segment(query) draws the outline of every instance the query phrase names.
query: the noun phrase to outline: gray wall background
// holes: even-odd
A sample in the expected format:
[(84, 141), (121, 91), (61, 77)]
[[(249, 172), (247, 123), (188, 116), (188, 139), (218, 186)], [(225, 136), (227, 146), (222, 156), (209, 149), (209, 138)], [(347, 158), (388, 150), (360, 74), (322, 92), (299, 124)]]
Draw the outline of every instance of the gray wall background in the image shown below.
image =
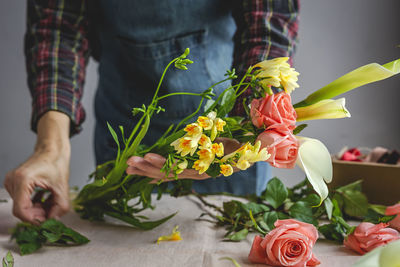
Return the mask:
[[(385, 63), (400, 57), (400, 48), (395, 47), (400, 44), (399, 20), (400, 1), (392, 0), (302, 0), (300, 30), (300, 41), (295, 58), (295, 67), (301, 73), (299, 82), (300, 86), (292, 95), (294, 102), (299, 101), (313, 91), (356, 67), (373, 62)], [(0, 181), (1, 187), (7, 171), (15, 167), (28, 157), (32, 151), (36, 137), (29, 129), (31, 102), (27, 87), (23, 53), (23, 36), (25, 29), (25, 1), (3, 0), (0, 4), (0, 139)], [(347, 106), (352, 115), (350, 119), (318, 121), (311, 122), (309, 126), (301, 135), (321, 139), (332, 153), (338, 152), (344, 145), (373, 147), (378, 145), (400, 150), (400, 122), (398, 105), (400, 96), (400, 76), (352, 91), (346, 95)], [(84, 125), (84, 131), (79, 135), (72, 138), (72, 151), (70, 184), (81, 186), (87, 181), (87, 176), (94, 168), (94, 159), (92, 146), (94, 121), (93, 108), (93, 97), (97, 82), (96, 65), (92, 60), (87, 69), (87, 76), (83, 101), (87, 112), (87, 119)], [(298, 168), (294, 170), (274, 170), (274, 174), (284, 179), (289, 186), (305, 177)]]

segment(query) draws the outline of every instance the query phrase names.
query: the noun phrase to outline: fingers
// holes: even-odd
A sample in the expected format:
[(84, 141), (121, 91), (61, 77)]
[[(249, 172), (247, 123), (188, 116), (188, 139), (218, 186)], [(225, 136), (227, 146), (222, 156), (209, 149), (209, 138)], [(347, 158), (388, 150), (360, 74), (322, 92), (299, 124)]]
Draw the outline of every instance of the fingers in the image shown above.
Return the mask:
[(143, 158), (135, 156), (132, 156), (128, 161), (128, 165), (130, 165), (127, 169), (127, 173), (130, 174), (141, 175), (146, 176), (152, 178), (156, 178), (160, 179), (164, 177), (166, 175), (165, 174), (161, 172), (162, 165), (159, 164), (159, 160), (157, 160), (154, 164)]
[[(143, 157), (134, 156), (128, 159), (127, 164), (129, 165), (126, 171), (128, 174), (144, 176), (156, 179), (150, 183), (157, 183), (161, 180), (165, 182), (174, 180), (174, 175), (171, 173), (168, 178), (165, 177), (165, 173), (161, 171), (161, 167), (162, 168), (166, 160), (165, 158), (157, 154), (152, 153), (148, 153)], [(177, 176), (180, 179), (189, 179), (202, 180), (211, 177), (204, 173), (199, 175), (198, 171), (191, 169), (187, 169)]]
[(47, 217), (50, 218), (58, 219), (65, 214), (70, 210), (69, 199), (68, 201), (68, 196), (61, 196), (61, 194), (57, 193), (53, 193), (48, 200), (50, 205), (50, 208), (48, 212)]
[(46, 217), (46, 213), (43, 207), (40, 203), (33, 203), (30, 197), (33, 189), (34, 188), (23, 182), (17, 189), (12, 192), (13, 202), (13, 212), (14, 216), (15, 216), (23, 221), (29, 222), (34, 224), (38, 224), (40, 222), (45, 221)]

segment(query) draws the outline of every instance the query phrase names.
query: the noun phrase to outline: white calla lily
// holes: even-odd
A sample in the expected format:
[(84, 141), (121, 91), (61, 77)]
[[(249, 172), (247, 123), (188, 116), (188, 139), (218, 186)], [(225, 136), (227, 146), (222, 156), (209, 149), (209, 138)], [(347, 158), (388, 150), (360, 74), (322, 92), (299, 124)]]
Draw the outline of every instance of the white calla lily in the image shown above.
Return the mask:
[(390, 243), (384, 246), (377, 247), (370, 252), (361, 257), (352, 267), (396, 267), (400, 266), (400, 253), (399, 255), (400, 247), (400, 240), (390, 242)]
[(297, 116), (297, 121), (311, 120), (322, 119), (335, 119), (340, 118), (351, 117), (350, 112), (346, 109), (345, 104), (345, 98), (341, 98), (336, 100), (330, 99), (325, 99), (318, 102), (314, 104), (308, 106), (297, 108), (295, 109)]
[(305, 173), (309, 181), (317, 193), (321, 198), (321, 203), (328, 195), (328, 188), (325, 182), (329, 183), (332, 179), (332, 162), (330, 154), (328, 150), (324, 144), (320, 141), (316, 139), (309, 138), (296, 136), (300, 144), (296, 163)]

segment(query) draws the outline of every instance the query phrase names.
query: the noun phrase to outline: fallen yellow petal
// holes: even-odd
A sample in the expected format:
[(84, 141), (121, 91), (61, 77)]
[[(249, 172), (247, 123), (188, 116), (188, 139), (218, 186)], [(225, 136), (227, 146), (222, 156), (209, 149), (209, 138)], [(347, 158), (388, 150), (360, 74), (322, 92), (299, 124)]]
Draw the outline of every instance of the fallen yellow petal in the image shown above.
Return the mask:
[(162, 241), (178, 241), (182, 240), (180, 233), (180, 231), (177, 231), (177, 230), (179, 226), (175, 226), (171, 234), (170, 235), (160, 236), (157, 240), (157, 244), (158, 244)]

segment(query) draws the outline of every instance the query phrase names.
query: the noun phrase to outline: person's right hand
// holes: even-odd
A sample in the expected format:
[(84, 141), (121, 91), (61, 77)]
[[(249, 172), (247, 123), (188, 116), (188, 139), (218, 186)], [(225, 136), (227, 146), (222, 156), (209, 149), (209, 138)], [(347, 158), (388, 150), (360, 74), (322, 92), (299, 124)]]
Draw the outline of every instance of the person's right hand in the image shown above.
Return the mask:
[[(69, 209), (69, 189), (68, 185), (70, 153), (69, 134), (69, 118), (63, 114), (56, 112), (48, 112), (40, 120), (38, 126), (38, 140), (33, 155), (18, 167), (7, 173), (4, 183), (5, 188), (9, 193), (13, 200), (13, 214), (22, 220), (36, 224), (49, 218), (58, 218), (65, 214)], [(50, 191), (50, 195), (46, 200), (42, 201), (42, 194), (37, 194), (33, 199), (31, 198), (35, 188), (41, 188)]]

